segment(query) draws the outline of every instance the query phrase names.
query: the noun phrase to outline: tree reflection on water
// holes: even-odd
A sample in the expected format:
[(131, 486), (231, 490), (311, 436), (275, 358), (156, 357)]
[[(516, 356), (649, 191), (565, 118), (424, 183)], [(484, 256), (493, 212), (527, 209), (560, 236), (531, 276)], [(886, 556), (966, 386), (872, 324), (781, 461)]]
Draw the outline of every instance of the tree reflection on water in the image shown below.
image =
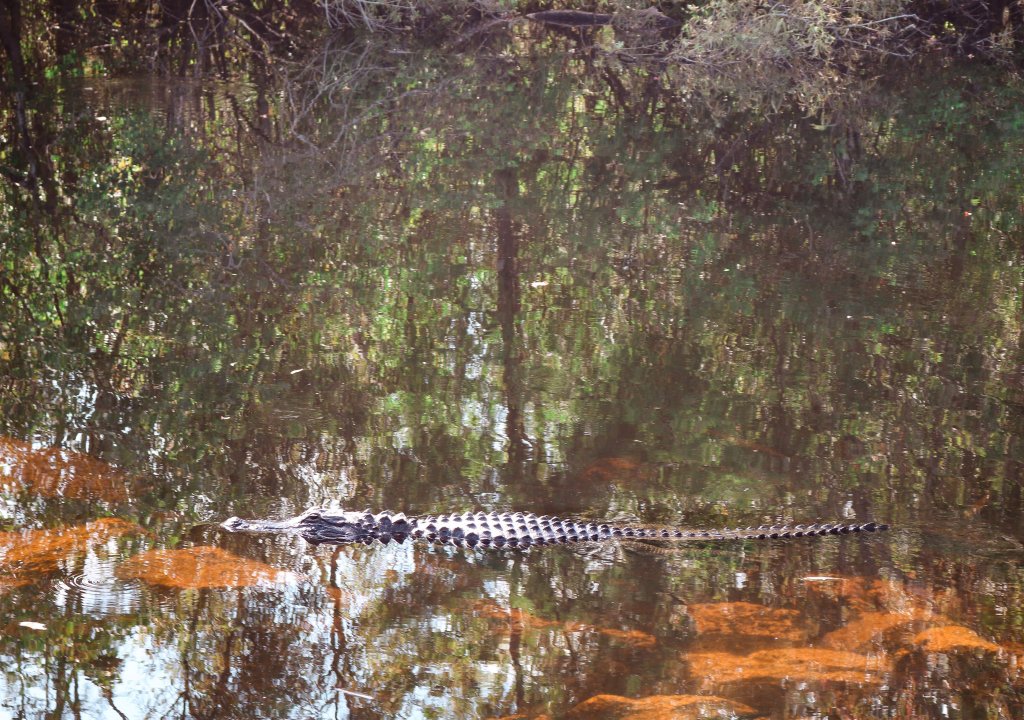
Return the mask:
[[(47, 183), (1, 186), (0, 469), (5, 527), (0, 543), (4, 707), (22, 717), (702, 717), (706, 716), (1015, 717), (1024, 712), (1021, 675), (1022, 312), (1020, 90), (978, 68), (944, 67), (864, 89), (856, 112), (823, 126), (791, 108), (769, 115), (690, 104), (648, 76), (565, 51), (564, 41), (505, 32), (468, 61), (427, 50), (413, 62), (357, 44), (335, 49), (274, 85), (212, 87), (201, 82), (63, 80), (34, 101)], [(229, 515), (281, 517), (324, 502), (416, 513), (504, 508), (701, 527), (854, 517), (894, 523), (888, 535), (767, 543), (660, 545), (634, 543), (515, 552), (474, 552), (417, 545), (311, 547), (292, 537), (221, 536), (215, 524)]]

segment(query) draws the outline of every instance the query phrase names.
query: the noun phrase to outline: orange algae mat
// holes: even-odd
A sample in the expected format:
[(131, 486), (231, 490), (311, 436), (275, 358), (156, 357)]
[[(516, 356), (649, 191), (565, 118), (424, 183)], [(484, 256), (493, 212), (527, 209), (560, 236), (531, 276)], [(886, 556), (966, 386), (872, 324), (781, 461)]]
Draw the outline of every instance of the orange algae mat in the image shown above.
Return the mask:
[(551, 620), (539, 617), (519, 608), (504, 608), (492, 601), (478, 601), (472, 604), (472, 610), (477, 616), (508, 623), (511, 632), (519, 634), (528, 629), (536, 629), (551, 628), (570, 633), (592, 633), (599, 634), (638, 648), (646, 648), (655, 646), (657, 641), (653, 635), (642, 631), (614, 628), (606, 628), (572, 620), (565, 621)]
[(114, 518), (102, 518), (82, 525), (50, 529), (40, 529), (4, 532), (0, 533), (0, 586), (14, 587), (31, 583), (40, 576), (57, 570), (63, 561), (73, 556), (83, 554), (96, 545), (120, 536), (144, 533), (143, 529), (136, 524)]
[(783, 648), (755, 652), (745, 656), (739, 656), (729, 653), (689, 653), (684, 658), (690, 663), (691, 675), (702, 678), (706, 686), (753, 681), (780, 681), (785, 680), (846, 682), (855, 683), (880, 683), (891, 669), (889, 662), (881, 657), (820, 648)]
[(694, 621), (696, 630), (702, 635), (715, 635), (732, 636), (739, 635), (797, 642), (806, 640), (808, 633), (801, 613), (797, 610), (781, 608), (774, 608), (747, 602), (735, 602), (688, 605), (688, 611)]
[(64, 497), (78, 499), (92, 499), (114, 502), (127, 499), (127, 477), (108, 464), (82, 453), (56, 448), (34, 449), (29, 443), (0, 435), (0, 485), (9, 488), (24, 488), (44, 497)]
[(119, 578), (141, 580), (149, 584), (178, 589), (233, 588), (275, 583), (291, 577), (290, 573), (284, 572), (263, 563), (246, 559), (216, 547), (201, 546), (191, 548), (171, 550), (159, 549), (147, 551), (129, 558), (118, 567), (116, 573)]
[(688, 695), (658, 695), (635, 699), (614, 695), (596, 695), (572, 708), (565, 717), (569, 720), (663, 720), (702, 720), (706, 718), (752, 715), (756, 712), (753, 708), (736, 701), (714, 696)]

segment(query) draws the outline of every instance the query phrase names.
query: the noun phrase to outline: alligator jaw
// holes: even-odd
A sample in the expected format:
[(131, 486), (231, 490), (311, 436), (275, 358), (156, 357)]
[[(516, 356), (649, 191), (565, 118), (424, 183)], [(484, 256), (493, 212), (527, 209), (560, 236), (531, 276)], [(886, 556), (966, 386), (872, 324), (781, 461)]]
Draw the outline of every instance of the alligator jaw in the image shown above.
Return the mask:
[(291, 531), (295, 530), (297, 524), (294, 519), (279, 522), (271, 521), (250, 521), (234, 516), (221, 523), (220, 527), (224, 530), (230, 532), (265, 533), (278, 533)]
[(275, 534), (286, 533), (299, 534), (307, 540), (314, 543), (328, 542), (341, 543), (364, 541), (378, 536), (373, 526), (367, 527), (365, 514), (320, 508), (312, 508), (299, 516), (281, 521), (247, 520), (237, 517), (232, 517), (222, 523), (220, 527), (226, 531), (262, 534)]

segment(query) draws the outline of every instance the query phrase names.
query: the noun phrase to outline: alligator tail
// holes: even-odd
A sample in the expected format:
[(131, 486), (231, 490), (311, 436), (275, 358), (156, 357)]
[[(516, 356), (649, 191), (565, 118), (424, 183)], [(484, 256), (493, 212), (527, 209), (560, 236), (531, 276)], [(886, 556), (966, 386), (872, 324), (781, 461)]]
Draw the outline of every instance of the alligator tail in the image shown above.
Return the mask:
[(703, 539), (714, 540), (773, 539), (795, 538), (834, 535), (844, 535), (888, 530), (889, 526), (882, 523), (867, 522), (863, 523), (818, 523), (807, 525), (798, 524), (790, 525), (765, 525), (754, 527), (713, 530), (683, 531), (685, 530), (670, 531), (669, 537), (699, 540)]

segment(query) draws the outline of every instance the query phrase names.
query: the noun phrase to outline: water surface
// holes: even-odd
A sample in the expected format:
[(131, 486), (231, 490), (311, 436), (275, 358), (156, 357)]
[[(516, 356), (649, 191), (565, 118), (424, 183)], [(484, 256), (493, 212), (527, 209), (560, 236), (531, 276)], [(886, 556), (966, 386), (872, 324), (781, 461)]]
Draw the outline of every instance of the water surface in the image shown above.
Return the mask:
[[(46, 124), (54, 163), (46, 195), (6, 185), (0, 211), (3, 282), (0, 310), (0, 596), (3, 711), (15, 717), (404, 717), (896, 717), (1011, 718), (1024, 714), (1022, 579), (1024, 427), (1021, 91), (980, 67), (906, 68), (868, 89), (848, 116), (825, 118), (688, 102), (652, 78), (582, 54), (570, 41), (514, 38), (472, 56), (375, 54), (358, 46), (331, 49), (278, 93), (245, 83), (81, 80), (54, 86)], [(225, 535), (216, 525), (228, 516), (285, 518), (315, 504), (423, 513), (508, 509), (657, 525), (707, 527), (856, 518), (893, 524), (888, 534), (798, 541), (671, 544), (628, 542), (488, 553), (415, 544), (315, 548), (298, 538)]]

